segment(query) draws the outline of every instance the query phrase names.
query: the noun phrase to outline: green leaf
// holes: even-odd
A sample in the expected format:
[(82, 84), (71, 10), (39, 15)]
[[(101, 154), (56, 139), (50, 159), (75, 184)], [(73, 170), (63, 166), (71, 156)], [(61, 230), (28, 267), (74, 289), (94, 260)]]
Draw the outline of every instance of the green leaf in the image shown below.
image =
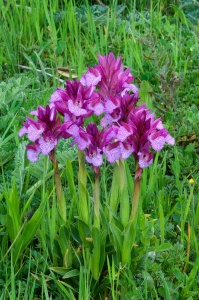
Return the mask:
[(19, 230), (20, 225), (20, 221), (19, 206), (20, 205), (16, 187), (15, 183), (14, 182), (12, 188), (10, 192), (6, 192), (5, 190), (4, 195), (6, 200), (7, 208), (7, 229), (12, 242), (13, 242), (17, 235)]
[(64, 225), (62, 225), (59, 231), (59, 235), (56, 238), (57, 241), (59, 245), (61, 251), (63, 262), (64, 267), (69, 268), (71, 267), (72, 263), (72, 250), (70, 242), (70, 231), (68, 227)]
[(177, 6), (171, 4), (170, 6), (172, 7), (175, 13), (175, 16), (178, 16), (179, 18), (186, 27), (189, 28), (190, 23), (191, 24), (187, 19), (183, 11), (178, 8)]
[(68, 228), (66, 227), (68, 226), (62, 225), (64, 226), (60, 226), (62, 227), (60, 228), (58, 237), (56, 238), (59, 244), (60, 248), (62, 252), (62, 254), (64, 254), (66, 250), (67, 246), (70, 242), (70, 232)]
[(93, 278), (96, 280), (98, 280), (99, 276), (99, 270), (101, 246), (101, 240), (100, 231), (95, 227), (93, 227), (92, 230), (92, 235), (94, 247), (92, 258), (91, 265), (92, 272), (93, 274)]
[(63, 279), (71, 278), (77, 276), (79, 276), (79, 270), (75, 269), (74, 269), (70, 271), (69, 271), (66, 273), (65, 274), (63, 277)]
[(46, 204), (46, 202), (42, 202), (39, 207), (36, 211), (33, 216), (25, 225), (23, 230), (21, 234), (17, 240), (15, 244), (15, 249), (13, 254), (13, 258), (14, 266), (22, 253), (27, 247), (30, 243), (35, 235), (37, 231), (39, 226), (43, 220), (44, 213)]
[(110, 229), (112, 233), (113, 240), (114, 246), (118, 259), (118, 261), (121, 261), (122, 246), (123, 242), (123, 238), (122, 233), (119, 229), (118, 227), (111, 223), (110, 225)]
[(60, 290), (63, 292), (65, 297), (68, 297), (63, 299), (72, 300), (76, 300), (76, 299), (72, 291), (74, 291), (75, 294), (75, 289), (70, 285), (63, 281), (57, 280), (55, 277), (54, 280), (55, 283), (59, 289)]
[(89, 227), (85, 222), (78, 218), (78, 229), (79, 235), (83, 243), (86, 243), (84, 244), (88, 246), (89, 245), (91, 244), (85, 240), (87, 239), (85, 238), (90, 238), (91, 236), (91, 232)]
[(50, 271), (51, 270), (57, 273), (58, 274), (63, 276), (67, 273), (68, 269), (64, 267), (50, 267)]
[(141, 82), (141, 84), (139, 92), (140, 96), (144, 96), (149, 93), (152, 93), (153, 91), (152, 87), (151, 86), (148, 81), (144, 80)]
[(135, 234), (136, 232), (134, 222), (130, 221), (126, 226), (123, 233), (124, 237), (122, 248), (122, 261), (123, 265), (127, 264), (130, 260), (131, 256), (131, 253), (133, 245), (135, 238)]
[(174, 269), (174, 272), (173, 272), (178, 281), (181, 283), (185, 282), (186, 276), (186, 274), (181, 272), (180, 270), (176, 269)]
[(171, 250), (173, 248), (172, 244), (168, 243), (166, 243), (159, 245), (158, 248), (155, 249), (155, 251), (164, 251)]
[(70, 207), (69, 220), (71, 220), (74, 206), (77, 202), (77, 196), (75, 182), (74, 174), (72, 164), (70, 159), (67, 159), (66, 164), (66, 174), (69, 188), (71, 197), (72, 199), (72, 203)]
[(63, 256), (63, 265), (67, 268), (71, 268), (72, 266), (73, 261), (72, 248), (69, 244), (68, 247), (67, 247)]
[(165, 299), (171, 300), (171, 293), (170, 295), (171, 289), (170, 284), (166, 281), (163, 274), (161, 272), (161, 278), (164, 289), (160, 290), (162, 289), (157, 289), (163, 293), (161, 295), (163, 296), (164, 294)]
[(96, 227), (93, 227), (92, 230), (92, 235), (94, 248), (93, 251), (91, 263), (91, 267), (94, 280), (98, 280), (100, 276), (100, 274), (103, 268), (105, 257), (105, 247), (106, 233), (105, 231), (101, 233)]

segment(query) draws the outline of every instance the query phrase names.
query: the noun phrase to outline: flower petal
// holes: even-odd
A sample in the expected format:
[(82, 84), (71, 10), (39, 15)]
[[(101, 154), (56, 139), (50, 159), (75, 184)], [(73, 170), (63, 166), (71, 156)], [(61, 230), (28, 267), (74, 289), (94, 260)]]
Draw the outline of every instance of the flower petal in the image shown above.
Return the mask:
[(39, 140), (39, 144), (41, 151), (43, 155), (47, 155), (54, 149), (57, 144), (57, 139), (49, 138), (50, 137), (45, 137), (44, 139), (43, 135)]
[(21, 137), (28, 132), (27, 128), (25, 126), (23, 127), (19, 130), (18, 136), (19, 134), (19, 137)]
[(139, 157), (138, 161), (140, 168), (144, 168), (150, 166), (148, 165), (152, 164), (153, 160), (153, 153), (148, 152), (144, 151), (141, 153), (142, 152), (138, 152), (138, 157)]
[(173, 145), (175, 144), (175, 139), (169, 134), (168, 134), (165, 140), (168, 144)]
[(124, 142), (122, 141), (126, 140), (126, 138), (130, 136), (132, 133), (130, 130), (130, 128), (127, 124), (123, 126), (120, 126), (118, 132), (117, 137), (119, 141)]
[(80, 106), (75, 105), (71, 99), (69, 100), (68, 101), (68, 108), (70, 112), (76, 116), (82, 116), (87, 114), (87, 110), (84, 109), (79, 107)]
[(100, 82), (102, 77), (99, 71), (95, 68), (89, 68), (89, 71), (85, 74), (83, 76), (80, 80), (80, 82), (84, 85), (89, 87), (90, 86), (95, 86)]
[(32, 124), (28, 127), (28, 137), (30, 141), (35, 142), (38, 138), (39, 140), (40, 135), (44, 132), (44, 128), (43, 126), (39, 126), (39, 128), (38, 128)]
[(118, 144), (116, 141), (116, 143), (109, 145), (105, 147), (103, 147), (103, 152), (105, 155), (108, 161), (108, 162), (112, 163), (119, 159), (121, 156), (121, 151), (119, 146), (118, 148)]
[(102, 165), (103, 164), (103, 160), (102, 155), (100, 152), (102, 150), (98, 149), (97, 150), (97, 151), (95, 155), (93, 156), (86, 155), (86, 159), (88, 163), (92, 164), (93, 166), (98, 167)]
[(35, 162), (38, 160), (38, 155), (39, 155), (41, 151), (40, 152), (40, 148), (38, 144), (33, 144), (35, 145), (27, 145), (26, 148), (28, 149), (27, 152), (27, 156), (28, 160), (34, 163)]
[(162, 149), (164, 146), (165, 142), (165, 138), (162, 136), (158, 136), (158, 137), (154, 139), (150, 139), (152, 148), (156, 151), (158, 151), (162, 150)]
[(134, 150), (132, 146), (130, 144), (126, 143), (120, 143), (121, 155), (121, 156), (123, 159), (127, 159), (133, 152)]

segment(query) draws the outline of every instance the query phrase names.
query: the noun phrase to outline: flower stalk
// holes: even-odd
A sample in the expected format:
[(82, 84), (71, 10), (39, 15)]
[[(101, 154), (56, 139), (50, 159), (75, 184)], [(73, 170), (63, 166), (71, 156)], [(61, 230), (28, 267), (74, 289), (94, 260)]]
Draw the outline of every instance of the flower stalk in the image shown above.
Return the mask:
[[(119, 169), (118, 162), (117, 160), (114, 164), (114, 168), (112, 182), (110, 194), (110, 199), (108, 203), (112, 212), (116, 212), (117, 210), (118, 203), (119, 185), (119, 180), (120, 178), (119, 173)], [(109, 213), (109, 218), (111, 222), (113, 216), (110, 210)]]
[(129, 202), (128, 187), (126, 177), (125, 164), (123, 159), (121, 157), (119, 160), (119, 177), (120, 175), (119, 182), (119, 186), (120, 192), (119, 190), (120, 196), (120, 201), (121, 199), (120, 208), (120, 215), (121, 221), (124, 227), (125, 227), (129, 220)]
[(100, 198), (100, 177), (99, 168), (95, 168), (97, 169), (95, 173), (95, 177), (94, 192), (94, 227), (96, 227), (99, 231), (100, 229), (100, 212), (99, 208)]
[(140, 185), (142, 169), (139, 166), (137, 161), (136, 164), (136, 168), (135, 175), (134, 188), (132, 200), (132, 207), (131, 212), (130, 221), (135, 221), (135, 219), (136, 219), (139, 206), (140, 196)]
[(84, 152), (80, 150), (78, 150), (79, 167), (78, 178), (78, 182), (79, 200), (79, 211), (80, 217), (88, 226), (89, 224), (89, 207), (87, 199), (88, 199), (86, 186), (87, 184), (87, 174), (85, 164)]
[(64, 195), (63, 188), (61, 183), (61, 179), (57, 158), (56, 160), (54, 153), (54, 149), (50, 154), (50, 158), (52, 162), (54, 170), (54, 176), (56, 191), (58, 203), (58, 211), (61, 217), (64, 222), (65, 224), (66, 222), (66, 203)]

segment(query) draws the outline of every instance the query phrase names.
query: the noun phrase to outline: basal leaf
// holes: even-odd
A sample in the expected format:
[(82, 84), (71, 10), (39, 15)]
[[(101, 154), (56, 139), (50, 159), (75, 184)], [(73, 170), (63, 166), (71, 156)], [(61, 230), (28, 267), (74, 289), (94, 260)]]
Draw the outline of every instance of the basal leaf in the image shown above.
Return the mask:
[(47, 202), (42, 202), (39, 207), (34, 214), (30, 220), (26, 223), (22, 232), (20, 236), (17, 240), (15, 244), (15, 249), (13, 257), (14, 266), (19, 258), (19, 257), (26, 248), (31, 242), (37, 231), (43, 219), (46, 203)]

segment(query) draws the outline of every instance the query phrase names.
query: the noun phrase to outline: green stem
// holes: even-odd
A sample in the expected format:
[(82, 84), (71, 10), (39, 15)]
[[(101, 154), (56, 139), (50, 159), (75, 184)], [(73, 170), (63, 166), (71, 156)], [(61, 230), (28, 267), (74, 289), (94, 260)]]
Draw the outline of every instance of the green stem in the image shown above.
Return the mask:
[(136, 168), (135, 175), (134, 188), (132, 202), (132, 209), (130, 219), (130, 221), (134, 221), (136, 219), (139, 205), (140, 195), (140, 187), (141, 173), (141, 169), (139, 167), (137, 161), (136, 164)]
[[(114, 169), (113, 173), (112, 182), (110, 193), (110, 199), (108, 203), (113, 213), (116, 213), (117, 211), (118, 203), (119, 185), (119, 170), (118, 161), (116, 161), (114, 165)], [(110, 221), (112, 220), (112, 215), (111, 211), (109, 211)]]
[(94, 226), (97, 227), (100, 231), (100, 213), (99, 209), (100, 195), (100, 175), (98, 171), (95, 175), (95, 179), (94, 192)]
[(129, 220), (129, 199), (127, 182), (125, 166), (125, 163), (123, 159), (119, 159), (119, 180), (120, 198), (120, 213), (121, 221), (124, 227), (125, 227)]
[(81, 219), (89, 226), (89, 213), (88, 196), (86, 187), (87, 183), (87, 174), (85, 166), (85, 163), (84, 152), (80, 150), (78, 152), (79, 165), (78, 180), (79, 202), (79, 214)]
[(81, 184), (85, 187), (86, 187), (87, 181), (87, 177), (85, 163), (85, 159), (84, 152), (80, 150), (78, 150), (78, 155), (79, 165), (79, 169), (78, 178), (81, 182)]
[(54, 170), (54, 174), (56, 190), (58, 202), (58, 209), (59, 213), (62, 218), (65, 223), (66, 221), (66, 204), (63, 190), (61, 182), (60, 172), (58, 166), (58, 161), (55, 159), (54, 158), (53, 164)]

